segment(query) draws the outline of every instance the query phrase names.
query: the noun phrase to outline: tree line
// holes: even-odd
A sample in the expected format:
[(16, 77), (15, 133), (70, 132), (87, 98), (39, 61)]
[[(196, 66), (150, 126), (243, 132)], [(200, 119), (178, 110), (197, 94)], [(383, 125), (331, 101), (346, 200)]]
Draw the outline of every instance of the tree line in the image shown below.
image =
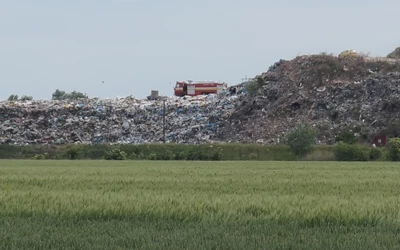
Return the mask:
[[(52, 100), (68, 100), (87, 99), (88, 97), (88, 95), (78, 91), (67, 92), (63, 90), (56, 89), (56, 90), (52, 95)], [(24, 95), (20, 97), (16, 94), (12, 94), (8, 97), (8, 101), (32, 101), (34, 97), (30, 96)]]

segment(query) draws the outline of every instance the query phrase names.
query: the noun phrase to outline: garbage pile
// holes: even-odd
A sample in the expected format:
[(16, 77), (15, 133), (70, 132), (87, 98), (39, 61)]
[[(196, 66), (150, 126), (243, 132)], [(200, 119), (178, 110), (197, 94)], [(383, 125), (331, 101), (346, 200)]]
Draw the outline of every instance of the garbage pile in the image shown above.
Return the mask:
[[(131, 144), (158, 143), (167, 142), (193, 144), (227, 142), (274, 144), (280, 143), (285, 134), (300, 123), (305, 123), (317, 128), (319, 144), (333, 144), (337, 135), (347, 131), (367, 141), (379, 133), (389, 136), (400, 136), (400, 59), (390, 58), (373, 58), (362, 56), (342, 57), (320, 54), (322, 55), (299, 56), (291, 60), (281, 60), (269, 67), (268, 71), (258, 76), (252, 81), (229, 87), (226, 92), (219, 95), (188, 97), (164, 97), (151, 100), (139, 100), (131, 97), (113, 100), (85, 99), (78, 101), (44, 101), (0, 102), (0, 142), (20, 145), (29, 144), (61, 144), (74, 143), (97, 144)], [(247, 84), (258, 84), (255, 88)]]
[(400, 47), (397, 47), (396, 49), (387, 55), (387, 58), (398, 59), (400, 59)]
[(310, 56), (300, 56), (290, 61), (282, 60), (271, 66), (268, 71), (256, 77), (263, 83), (256, 93), (250, 96), (240, 96), (237, 100), (237, 107), (228, 120), (220, 125), (219, 138), (225, 141), (252, 143), (276, 144), (282, 141), (283, 136), (295, 126), (300, 123), (306, 123), (316, 128), (318, 132), (318, 139), (320, 144), (330, 144), (335, 143), (335, 137), (344, 131), (353, 132), (355, 137), (359, 137), (369, 141), (375, 134), (382, 133), (388, 136), (399, 136), (400, 120), (400, 61), (386, 58), (369, 58), (365, 57), (347, 58), (341, 58), (329, 55), (314, 55)]
[[(219, 129), (219, 124), (230, 115), (234, 108), (234, 101), (240, 94), (233, 95), (228, 92), (218, 96), (214, 95), (178, 98), (179, 97), (171, 97), (161, 100), (139, 100), (130, 97), (112, 100), (84, 99), (77, 101), (42, 101), (0, 102), (0, 143), (23, 145), (30, 144), (65, 144), (74, 143), (97, 144), (105, 143), (110, 144), (136, 144), (164, 142), (164, 128), (166, 142), (185, 143), (200, 143), (213, 142)], [(164, 114), (164, 101), (165, 99), (165, 117)]]

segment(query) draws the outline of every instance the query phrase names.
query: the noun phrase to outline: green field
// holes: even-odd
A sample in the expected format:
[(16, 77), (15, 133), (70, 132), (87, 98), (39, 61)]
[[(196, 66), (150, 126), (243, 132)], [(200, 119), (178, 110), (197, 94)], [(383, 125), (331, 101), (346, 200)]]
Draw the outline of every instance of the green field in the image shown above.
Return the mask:
[(400, 166), (396, 163), (280, 162), (223, 162), (125, 161), (117, 162), (101, 161), (14, 161), (2, 160), (0, 166), (0, 249), (364, 249), (400, 249)]

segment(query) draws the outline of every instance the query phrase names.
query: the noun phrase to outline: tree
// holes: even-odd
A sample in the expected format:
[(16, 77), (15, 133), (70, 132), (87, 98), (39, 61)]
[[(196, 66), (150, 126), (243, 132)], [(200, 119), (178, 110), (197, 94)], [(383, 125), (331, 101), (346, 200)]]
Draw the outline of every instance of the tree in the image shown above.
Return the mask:
[(265, 85), (265, 80), (260, 76), (253, 80), (247, 84), (245, 88), (247, 92), (251, 95), (255, 95), (261, 87)]
[(52, 99), (55, 100), (65, 100), (66, 98), (66, 92), (58, 89), (52, 94)]
[(74, 91), (68, 94), (67, 95), (67, 99), (74, 99), (72, 100), (79, 99), (87, 99), (88, 97), (87, 95), (80, 92), (78, 92), (74, 90)]
[(20, 99), (18, 95), (14, 94), (13, 94), (9, 96), (8, 101), (30, 101), (34, 99), (32, 98), (34, 97), (30, 96), (23, 95)]
[(62, 90), (57, 89), (52, 95), (52, 99), (55, 100), (72, 100), (83, 99), (87, 99), (88, 97), (87, 95), (80, 92), (74, 90), (73, 92), (69, 93), (66, 92)]
[(388, 147), (389, 153), (389, 159), (393, 161), (400, 161), (400, 138), (392, 138), (390, 139), (389, 139), (387, 147)]
[(307, 125), (303, 124), (299, 124), (301, 125), (296, 126), (293, 130), (288, 133), (284, 139), (285, 142), (290, 148), (294, 154), (300, 156), (304, 156), (311, 151), (313, 145), (315, 144), (316, 134), (315, 130), (311, 127)]
[(34, 97), (30, 96), (23, 95), (20, 99), (20, 101), (31, 101), (34, 99), (32, 98)]
[(18, 101), (18, 95), (14, 94), (13, 94), (8, 97), (8, 101)]

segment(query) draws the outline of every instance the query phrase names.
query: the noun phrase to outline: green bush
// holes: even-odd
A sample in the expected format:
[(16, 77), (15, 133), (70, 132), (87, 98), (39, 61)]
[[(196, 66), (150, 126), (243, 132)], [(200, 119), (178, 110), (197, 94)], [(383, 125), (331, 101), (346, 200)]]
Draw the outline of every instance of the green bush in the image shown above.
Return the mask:
[(192, 148), (188, 153), (187, 156), (187, 160), (206, 160), (210, 160), (210, 158), (200, 147), (196, 148)]
[(317, 149), (313, 150), (303, 158), (302, 159), (302, 160), (309, 161), (336, 161), (336, 158), (334, 152), (330, 150), (315, 150)]
[(67, 158), (71, 160), (79, 159), (80, 158), (79, 156), (82, 150), (81, 151), (81, 147), (77, 146), (72, 146), (67, 149), (66, 154)]
[(257, 94), (257, 93), (261, 87), (265, 85), (265, 80), (261, 77), (260, 76), (256, 78), (258, 79), (253, 80), (245, 86), (246, 91), (251, 95), (253, 95)]
[(28, 96), (24, 95), (18, 100), (23, 101), (32, 101), (33, 99), (33, 97), (32, 96)]
[(178, 151), (175, 155), (175, 160), (186, 160), (187, 158), (187, 152), (185, 151), (180, 151), (179, 153)]
[(18, 95), (14, 94), (13, 94), (8, 97), (8, 101), (18, 101), (19, 97)]
[(293, 130), (288, 133), (284, 139), (285, 144), (287, 144), (295, 155), (300, 156), (304, 156), (309, 153), (311, 152), (312, 148), (315, 143), (316, 136), (316, 132), (313, 128), (309, 126), (304, 124), (299, 124), (301, 125), (296, 126)]
[(223, 159), (223, 155), (221, 151), (217, 151), (211, 156), (211, 160), (216, 161), (221, 161)]
[(127, 154), (118, 147), (116, 148), (106, 152), (104, 157), (106, 161), (107, 160), (126, 160), (127, 158)]
[(392, 161), (400, 161), (400, 138), (390, 138), (387, 145), (388, 149), (388, 158)]
[(362, 147), (361, 145), (353, 144), (348, 144), (341, 142), (340, 142), (335, 146), (334, 151), (335, 156), (338, 161), (368, 161), (370, 158), (370, 149), (368, 148)]
[(258, 154), (256, 153), (251, 153), (248, 155), (248, 159), (253, 160), (257, 160), (258, 158)]
[(386, 156), (385, 158), (385, 150), (381, 148), (371, 148), (369, 154), (369, 159), (372, 161), (385, 160)]
[(32, 159), (37, 160), (45, 160), (50, 158), (49, 154), (48, 153), (45, 153), (41, 154), (36, 154), (36, 155), (32, 157)]
[[(154, 159), (155, 160), (217, 160), (259, 160), (264, 161), (268, 160), (281, 161), (287, 161), (298, 160), (300, 157), (295, 156), (288, 146), (284, 145), (265, 146), (256, 144), (217, 144), (213, 145), (209, 144), (197, 145), (169, 144), (118, 145), (113, 145), (97, 144), (93, 145), (79, 144), (53, 145), (31, 145), (21, 146), (6, 144), (0, 144), (0, 159), (31, 159), (36, 155), (48, 153), (50, 159), (60, 160), (65, 159), (73, 160), (78, 159), (89, 159), (96, 160), (105, 159), (106, 153), (118, 147), (127, 154), (127, 159), (132, 160)], [(315, 146), (315, 154), (322, 150), (326, 150), (333, 151), (333, 146)]]
[(348, 144), (355, 144), (356, 142), (356, 138), (354, 134), (354, 132), (346, 131), (343, 132), (336, 136), (335, 140), (337, 141), (335, 142), (342, 142)]
[(139, 158), (137, 154), (133, 152), (130, 154), (129, 155), (127, 159), (132, 160), (137, 160)]
[(33, 97), (32, 96), (28, 96), (24, 95), (20, 98), (19, 97), (17, 94), (13, 94), (8, 97), (8, 101), (14, 102), (15, 101), (32, 101), (33, 99)]
[(141, 151), (141, 153), (140, 151), (138, 155), (137, 153), (138, 159), (143, 159), (141, 160), (145, 159), (146, 159), (146, 158), (145, 154)]
[(155, 153), (150, 153), (148, 156), (148, 160), (157, 160), (157, 154)]
[(58, 153), (59, 154), (55, 154), (53, 157), (54, 160), (60, 160), (64, 159), (63, 155)]
[(80, 92), (74, 90), (73, 92), (69, 93), (66, 92), (62, 90), (57, 89), (52, 95), (52, 100), (72, 100), (83, 99), (87, 99), (88, 97), (87, 95)]
[(175, 153), (168, 149), (166, 150), (162, 150), (164, 151), (159, 152), (159, 154), (157, 154), (157, 160), (174, 160), (175, 158)]

